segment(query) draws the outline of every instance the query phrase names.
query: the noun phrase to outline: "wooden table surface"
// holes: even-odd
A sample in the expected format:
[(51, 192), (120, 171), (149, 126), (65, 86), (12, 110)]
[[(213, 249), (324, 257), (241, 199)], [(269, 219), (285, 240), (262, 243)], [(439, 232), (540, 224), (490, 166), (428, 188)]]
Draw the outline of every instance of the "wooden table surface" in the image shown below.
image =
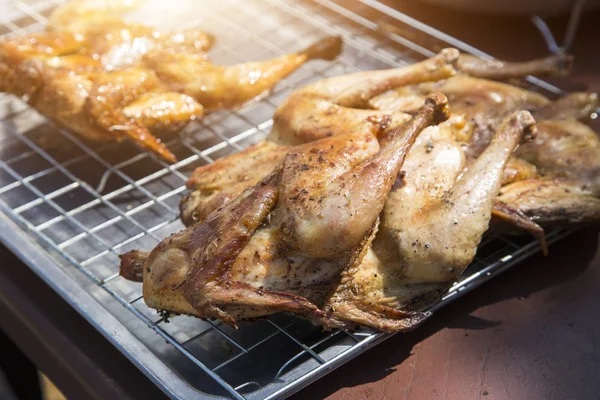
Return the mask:
[[(297, 394), (295, 399), (316, 398), (341, 399), (457, 399), (538, 399), (575, 400), (600, 399), (600, 257), (598, 229), (585, 229), (551, 247), (549, 257), (535, 256), (463, 297), (439, 312), (417, 330), (407, 334), (399, 334), (363, 354)], [(490, 18), (424, 8), (414, 5), (401, 7), (405, 12), (496, 56), (516, 60), (522, 60), (547, 54), (544, 44), (529, 20), (522, 18)], [(577, 57), (572, 76), (553, 81), (569, 91), (582, 90), (600, 91), (600, 13), (590, 13), (584, 16), (572, 53)], [(565, 23), (565, 18), (554, 18), (551, 25), (560, 33)]]

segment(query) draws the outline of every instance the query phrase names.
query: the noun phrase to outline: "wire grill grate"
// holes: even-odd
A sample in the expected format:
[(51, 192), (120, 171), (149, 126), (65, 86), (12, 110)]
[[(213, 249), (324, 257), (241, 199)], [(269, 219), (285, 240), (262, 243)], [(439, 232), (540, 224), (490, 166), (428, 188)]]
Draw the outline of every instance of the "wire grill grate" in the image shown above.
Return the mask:
[[(212, 57), (215, 62), (227, 64), (282, 55), (301, 48), (327, 34), (341, 35), (346, 42), (342, 55), (334, 62), (312, 61), (280, 83), (273, 92), (232, 112), (217, 112), (190, 126), (178, 136), (167, 138), (167, 143), (181, 161), (172, 165), (127, 144), (93, 144), (51, 124), (20, 101), (5, 95), (0, 97), (0, 205), (5, 214), (47, 250), (57, 265), (90, 294), (119, 322), (119, 329), (129, 331), (167, 367), (177, 372), (177, 378), (198, 389), (197, 395), (215, 395), (239, 398), (285, 397), (388, 336), (362, 330), (352, 333), (342, 331), (324, 332), (304, 321), (282, 313), (257, 322), (242, 322), (238, 331), (218, 323), (180, 316), (169, 319), (146, 307), (141, 295), (141, 285), (124, 280), (118, 274), (118, 254), (136, 248), (149, 249), (167, 234), (182, 228), (178, 218), (178, 202), (185, 189), (186, 176), (196, 167), (255, 143), (266, 136), (272, 124), (271, 117), (276, 107), (294, 88), (325, 77), (362, 70), (398, 67), (427, 57), (449, 44), (480, 55), (484, 54), (417, 22), (373, 0), (352, 1), (206, 0), (200, 8), (182, 0), (186, 7), (171, 7), (168, 13), (179, 26), (201, 26), (216, 35), (218, 42)], [(500, 238), (486, 238), (481, 246), (477, 258), (464, 277), (434, 309), (476, 286), (523, 258), (537, 251), (537, 244), (527, 238)], [(31, 0), (10, 0), (0, 21), (0, 34), (3, 38), (43, 29), (50, 11), (63, 1)], [(128, 356), (171, 396), (176, 397), (172, 382), (150, 373), (152, 366), (142, 365), (140, 353), (129, 352)], [(383, 37), (376, 32), (379, 21), (387, 21), (406, 28), (406, 36)], [(556, 94), (560, 90), (531, 77), (537, 89)], [(144, 19), (159, 26), (167, 22), (155, 19), (162, 14), (155, 10)], [(548, 239), (555, 240), (565, 233), (555, 232)]]

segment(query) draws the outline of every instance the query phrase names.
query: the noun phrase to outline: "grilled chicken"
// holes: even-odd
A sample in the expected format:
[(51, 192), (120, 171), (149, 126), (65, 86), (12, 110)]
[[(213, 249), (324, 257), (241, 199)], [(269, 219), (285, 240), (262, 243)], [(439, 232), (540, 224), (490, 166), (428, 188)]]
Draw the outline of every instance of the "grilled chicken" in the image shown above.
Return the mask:
[(181, 201), (181, 214), (183, 222), (188, 225), (202, 220), (216, 208), (240, 193), (244, 188), (255, 184), (284, 159), (286, 154), (292, 146), (342, 134), (363, 133), (369, 131), (374, 135), (379, 136), (399, 126), (411, 117), (403, 112), (391, 112), (359, 109), (369, 97), (396, 86), (446, 78), (455, 73), (451, 65), (459, 54), (454, 49), (447, 49), (431, 59), (399, 69), (365, 72), (329, 78), (304, 87), (292, 93), (276, 111), (273, 118), (273, 128), (266, 140), (234, 155), (217, 160), (212, 164), (197, 168), (187, 183), (188, 188), (193, 190)]
[[(507, 84), (463, 75), (458, 75), (435, 84), (427, 83), (403, 88), (385, 93), (369, 101), (372, 107), (383, 110), (411, 112), (414, 103), (431, 90), (439, 90), (448, 95), (453, 112), (462, 116), (469, 122), (470, 129), (464, 129), (458, 133), (461, 140), (468, 140), (467, 155), (470, 160), (474, 160), (488, 144), (504, 115), (519, 109), (530, 110), (539, 122), (538, 138), (521, 146), (506, 166), (503, 183), (507, 184), (525, 179), (533, 179), (528, 185), (535, 185), (540, 175), (548, 176), (564, 176), (586, 180), (595, 179), (600, 173), (600, 156), (598, 135), (576, 119), (587, 120), (598, 104), (598, 95), (591, 93), (573, 93), (553, 102), (539, 94)], [(534, 218), (533, 208), (521, 210), (517, 202), (499, 203), (493, 211), (498, 220), (511, 222), (519, 229), (526, 228), (533, 234), (543, 240), (538, 223), (543, 224), (548, 220), (547, 216), (553, 208), (559, 221), (568, 222), (569, 218), (561, 218), (562, 206), (553, 203), (548, 197), (543, 205), (541, 197), (535, 197), (536, 209), (544, 212), (545, 217)], [(580, 203), (592, 208), (595, 204), (583, 197)], [(596, 212), (590, 209), (585, 213), (590, 216), (586, 221), (590, 221)], [(541, 73), (547, 63), (539, 62)], [(520, 193), (523, 199), (532, 192)], [(511, 73), (519, 69), (511, 66)], [(527, 67), (530, 73), (535, 71)]]
[(450, 124), (428, 129), (420, 137), (404, 167), (404, 179), (390, 193), (381, 217), (380, 228), (362, 262), (351, 265), (344, 271), (339, 285), (327, 302), (325, 325), (346, 327), (353, 324), (366, 325), (382, 331), (394, 331), (408, 329), (425, 318), (425, 314), (410, 311), (420, 309), (439, 297), (472, 261), (483, 234), (487, 231), (494, 203), (500, 189), (504, 168), (509, 157), (524, 136), (530, 136), (534, 130), (534, 121), (530, 113), (523, 111), (510, 115), (503, 121), (489, 145), (461, 177), (466, 158), (452, 131), (461, 127)]
[(93, 140), (121, 140), (127, 137), (143, 148), (153, 151), (168, 161), (175, 161), (175, 157), (162, 142), (149, 132), (148, 128), (171, 127), (185, 124), (190, 120), (202, 115), (203, 107), (188, 96), (168, 90), (152, 70), (141, 68), (130, 68), (112, 72), (103, 71), (91, 57), (65, 54), (75, 48), (77, 41), (62, 33), (53, 33), (42, 36), (35, 35), (6, 40), (0, 43), (0, 90), (24, 97), (31, 106), (50, 119), (84, 137)]
[(120, 19), (119, 13), (127, 9), (128, 2), (112, 1), (101, 8), (97, 2), (81, 1), (60, 8), (50, 17), (49, 32), (13, 38), (0, 42), (0, 90), (23, 97), (35, 108), (50, 119), (84, 137), (92, 140), (117, 141), (128, 138), (143, 148), (151, 151), (170, 162), (176, 161), (175, 157), (153, 133), (167, 133), (181, 129), (188, 122), (202, 116), (205, 109), (234, 108), (272, 88), (276, 83), (310, 59), (317, 58), (333, 59), (340, 52), (341, 43), (340, 38), (327, 38), (300, 52), (269, 60), (224, 67), (211, 64), (205, 52), (212, 45), (212, 36), (198, 30), (165, 33)]
[[(507, 85), (464, 76), (450, 77), (456, 58), (445, 53), (435, 60), (428, 76), (416, 67), (411, 71), (392, 71), (335, 78), (311, 85), (292, 94), (275, 113), (273, 130), (266, 140), (239, 153), (196, 170), (188, 185), (196, 190), (182, 202), (183, 219), (194, 225), (162, 242), (152, 253), (131, 252), (122, 257), (122, 276), (137, 280), (143, 275), (145, 300), (151, 307), (208, 318), (217, 318), (234, 327), (237, 319), (261, 317), (278, 311), (290, 311), (308, 317), (326, 327), (352, 327), (359, 323), (385, 332), (412, 328), (428, 316), (419, 310), (441, 297), (471, 261), (493, 213), (543, 239), (543, 231), (537, 223), (548, 226), (598, 219), (598, 185), (588, 164), (582, 163), (561, 171), (572, 178), (539, 177), (557, 165), (545, 166), (538, 160), (545, 146), (557, 147), (560, 136), (541, 132), (539, 139), (521, 145), (527, 160), (512, 155), (520, 140), (534, 136), (534, 120), (525, 107), (543, 119), (541, 130), (554, 125), (578, 133), (567, 141), (572, 149), (588, 146), (593, 140), (572, 118), (585, 118), (593, 109), (594, 95), (578, 94), (552, 102), (540, 95)], [(442, 97), (432, 96), (427, 110), (414, 108), (432, 90), (444, 86), (459, 109), (447, 122), (424, 130), (407, 156), (400, 174), (399, 167), (417, 131), (432, 118), (431, 108), (443, 109)], [(395, 90), (405, 97), (376, 96), (402, 82), (411, 84)], [(437, 83), (419, 83), (429, 76), (448, 74)], [(583, 164), (590, 172), (586, 182), (577, 177)], [(399, 131), (398, 126), (409, 118), (408, 113), (416, 116)], [(557, 206), (550, 205), (548, 197), (557, 198)], [(367, 109), (378, 104), (382, 110)]]
[[(263, 315), (278, 311), (291, 311), (316, 318), (322, 316), (321, 311), (310, 301), (298, 294), (315, 286), (330, 287), (342, 267), (356, 257), (356, 250), (364, 247), (365, 238), (370, 236), (387, 195), (409, 149), (422, 129), (447, 118), (446, 97), (434, 93), (412, 119), (390, 133), (386, 142), (381, 147), (371, 131), (349, 133), (294, 147), (285, 157), (282, 163), (257, 184), (244, 190), (240, 195), (212, 213), (202, 222), (164, 240), (150, 254), (144, 264), (144, 298), (150, 306), (203, 317), (217, 318), (233, 326), (237, 318)], [(136, 277), (135, 267), (139, 270), (141, 252), (123, 256), (122, 269), (123, 276)]]

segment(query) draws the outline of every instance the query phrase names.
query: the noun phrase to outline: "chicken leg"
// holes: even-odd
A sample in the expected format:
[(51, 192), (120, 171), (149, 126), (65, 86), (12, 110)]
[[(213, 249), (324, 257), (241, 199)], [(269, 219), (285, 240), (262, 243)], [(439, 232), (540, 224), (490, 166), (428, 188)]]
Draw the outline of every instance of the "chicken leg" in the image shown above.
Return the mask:
[(185, 52), (173, 52), (169, 50), (156, 50), (148, 52), (144, 57), (144, 65), (154, 70), (162, 81), (174, 90), (189, 95), (211, 110), (222, 109), (229, 109), (239, 106), (273, 88), (275, 84), (290, 74), (310, 59), (319, 59), (332, 60), (339, 54), (341, 47), (341, 39), (337, 37), (328, 37), (300, 52), (282, 56), (271, 60), (245, 63), (232, 66), (217, 66), (207, 61), (204, 55), (192, 54)]

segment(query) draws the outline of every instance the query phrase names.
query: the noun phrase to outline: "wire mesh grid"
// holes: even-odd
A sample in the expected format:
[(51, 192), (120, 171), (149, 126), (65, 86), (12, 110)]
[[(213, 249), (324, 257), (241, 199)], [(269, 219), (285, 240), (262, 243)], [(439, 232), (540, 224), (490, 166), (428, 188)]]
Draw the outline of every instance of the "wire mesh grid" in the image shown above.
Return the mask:
[[(156, 25), (199, 26), (216, 35), (218, 42), (212, 58), (216, 63), (229, 64), (278, 56), (304, 47), (316, 39), (331, 34), (342, 36), (345, 42), (344, 53), (334, 62), (312, 61), (278, 84), (271, 93), (234, 111), (212, 113), (201, 121), (190, 125), (178, 136), (164, 139), (180, 161), (171, 165), (128, 144), (100, 144), (88, 142), (50, 123), (20, 101), (8, 96), (0, 96), (0, 204), (5, 213), (48, 251), (66, 272), (76, 270), (84, 274), (86, 281), (82, 285), (130, 332), (183, 380), (198, 390), (198, 396), (225, 396), (237, 398), (283, 398), (387, 336), (364, 329), (351, 333), (343, 331), (325, 332), (307, 322), (286, 314), (279, 314), (254, 322), (242, 322), (238, 331), (219, 323), (182, 316), (168, 317), (146, 307), (141, 294), (141, 285), (124, 280), (118, 274), (118, 255), (132, 249), (150, 249), (164, 236), (180, 229), (178, 204), (188, 175), (196, 167), (237, 151), (265, 137), (272, 124), (271, 117), (276, 107), (294, 88), (325, 77), (363, 70), (397, 67), (428, 57), (450, 44), (482, 56), (487, 56), (373, 0), (352, 1), (206, 0), (197, 6), (171, 7), (163, 14), (154, 9), (143, 17)], [(466, 272), (464, 277), (433, 310), (481, 283), (537, 250), (538, 245), (529, 238), (487, 237), (481, 245), (476, 259)], [(0, 35), (6, 37), (42, 30), (51, 11), (61, 1), (11, 0), (0, 24)], [(376, 29), (380, 21), (393, 23), (405, 30), (403, 35), (381, 36)], [(559, 90), (534, 78), (529, 78), (536, 88), (556, 95)], [(150, 377), (165, 389), (170, 385), (157, 376)], [(549, 241), (558, 239), (564, 232), (549, 234)]]

